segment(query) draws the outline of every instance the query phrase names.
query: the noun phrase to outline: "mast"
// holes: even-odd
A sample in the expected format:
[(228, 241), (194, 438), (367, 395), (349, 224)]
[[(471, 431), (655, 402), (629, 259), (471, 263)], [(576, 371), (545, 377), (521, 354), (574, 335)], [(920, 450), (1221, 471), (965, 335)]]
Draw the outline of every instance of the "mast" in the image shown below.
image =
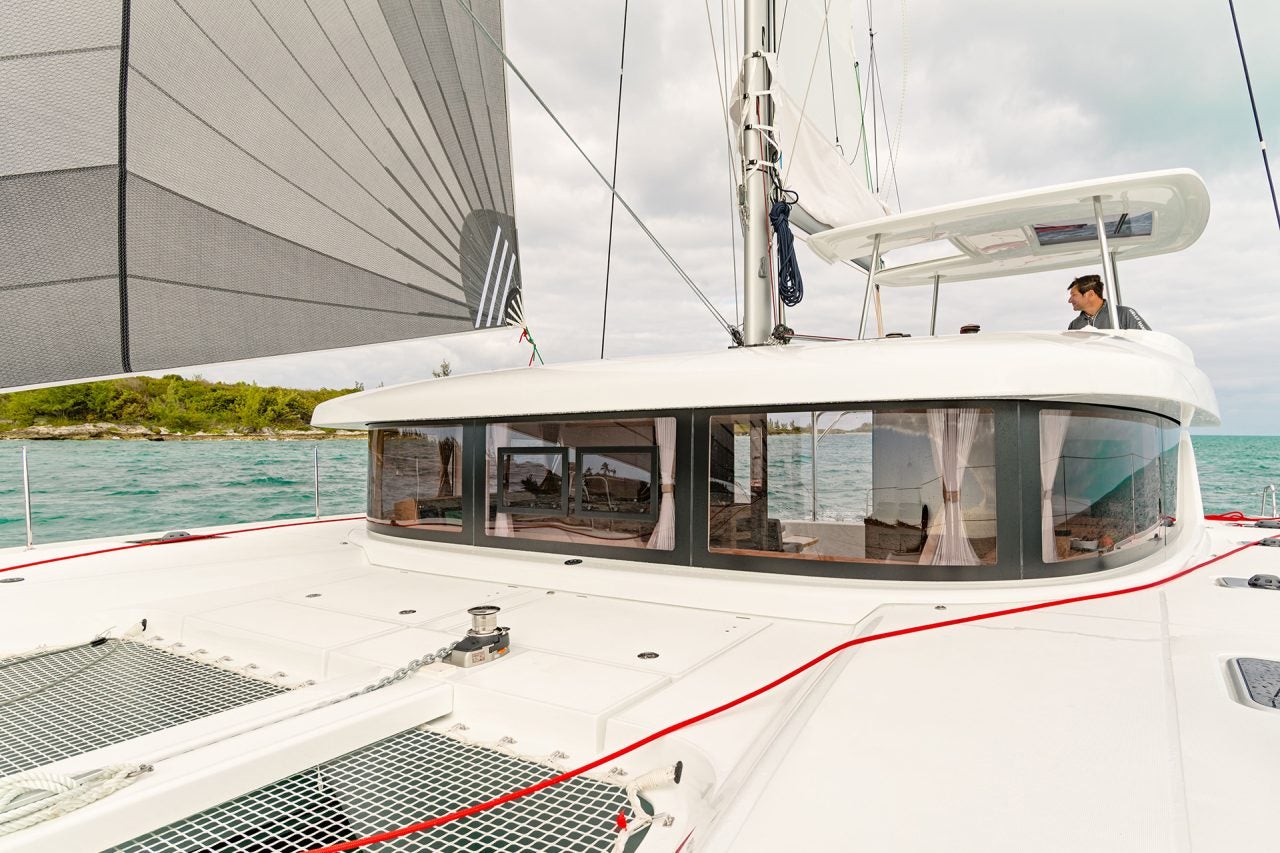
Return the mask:
[(743, 80), (744, 114), (741, 145), (743, 174), (740, 195), (745, 221), (743, 280), (744, 303), (743, 336), (746, 346), (762, 345), (770, 342), (772, 331), (772, 280), (768, 233), (769, 190), (776, 153), (766, 131), (759, 129), (760, 125), (771, 126), (773, 116), (772, 98), (767, 92), (772, 82), (764, 54), (773, 50), (773, 0), (744, 0)]

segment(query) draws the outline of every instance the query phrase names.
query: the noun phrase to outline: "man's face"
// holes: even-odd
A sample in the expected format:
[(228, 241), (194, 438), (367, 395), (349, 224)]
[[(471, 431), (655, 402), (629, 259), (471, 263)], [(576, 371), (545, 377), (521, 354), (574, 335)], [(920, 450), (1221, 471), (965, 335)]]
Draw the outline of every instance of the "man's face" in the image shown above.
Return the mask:
[(1089, 314), (1094, 314), (1101, 305), (1102, 301), (1097, 295), (1091, 292), (1085, 293), (1081, 293), (1077, 287), (1071, 287), (1068, 292), (1069, 302), (1073, 310), (1079, 311), (1083, 311)]

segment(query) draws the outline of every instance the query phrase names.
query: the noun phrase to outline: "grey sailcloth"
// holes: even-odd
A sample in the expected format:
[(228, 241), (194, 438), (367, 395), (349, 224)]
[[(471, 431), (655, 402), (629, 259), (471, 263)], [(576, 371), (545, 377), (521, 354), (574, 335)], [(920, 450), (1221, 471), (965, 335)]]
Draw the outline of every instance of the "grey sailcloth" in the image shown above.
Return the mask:
[[(74, 3), (7, 0), (0, 7), (0, 351), (0, 388), (430, 336), (502, 324), (521, 287), (511, 181), (506, 81), (501, 59), (454, 0), (308, 0), (286, 3), (240, 0), (88, 0)], [(504, 22), (498, 0), (468, 0), (488, 30), (501, 40)]]

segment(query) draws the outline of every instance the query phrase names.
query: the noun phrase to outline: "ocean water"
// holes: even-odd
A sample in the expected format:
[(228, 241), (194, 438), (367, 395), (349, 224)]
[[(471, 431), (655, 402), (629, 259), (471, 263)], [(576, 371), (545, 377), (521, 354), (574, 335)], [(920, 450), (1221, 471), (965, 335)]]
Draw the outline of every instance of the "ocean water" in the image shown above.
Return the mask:
[(286, 440), (137, 441), (129, 440), (65, 441), (0, 441), (0, 547), (26, 544), (20, 447), (27, 445), (34, 537), (37, 543), (153, 531), (165, 531), (215, 525), (312, 517), (315, 513), (314, 452), (319, 449), (321, 511), (324, 515), (365, 513), (367, 443), (362, 440), (331, 439), (322, 441)]
[[(226, 524), (305, 518), (315, 515), (314, 452), (319, 449), (321, 513), (362, 515), (365, 509), (367, 446), (363, 440), (292, 441), (223, 440), (170, 442), (124, 441), (0, 441), (0, 548), (25, 544), (21, 448), (27, 445), (35, 542), (45, 542)], [(1207, 513), (1239, 510), (1258, 514), (1262, 487), (1280, 483), (1280, 437), (1214, 436), (1193, 437)], [(853, 477), (868, 460), (852, 459), (844, 474)], [(847, 436), (849, 444), (864, 445), (863, 436)], [(798, 513), (803, 496), (796, 495)]]
[[(1196, 454), (1205, 509), (1210, 514), (1239, 510), (1251, 515), (1258, 515), (1261, 508), (1261, 495), (1264, 487), (1272, 483), (1280, 489), (1280, 436), (1233, 436), (1201, 435), (1193, 437), (1193, 446)], [(1267, 506), (1269, 514), (1271, 503), (1268, 497)]]

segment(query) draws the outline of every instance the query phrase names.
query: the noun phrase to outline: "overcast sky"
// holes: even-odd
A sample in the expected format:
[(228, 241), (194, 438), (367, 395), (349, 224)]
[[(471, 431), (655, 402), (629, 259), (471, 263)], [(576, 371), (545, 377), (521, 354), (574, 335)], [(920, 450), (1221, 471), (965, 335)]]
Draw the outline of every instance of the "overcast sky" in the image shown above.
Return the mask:
[[(894, 209), (910, 210), (987, 195), (1132, 172), (1189, 166), (1206, 179), (1213, 203), (1209, 224), (1199, 243), (1183, 253), (1120, 265), (1124, 296), (1153, 326), (1188, 342), (1219, 392), (1225, 434), (1280, 434), (1280, 387), (1268, 380), (1280, 349), (1280, 231), (1273, 213), (1226, 0), (1074, 0), (1068, 3), (1028, 3), (1011, 0), (872, 0), (877, 58), (890, 135), (895, 137), (896, 188), (886, 199)], [(646, 0), (630, 4), (618, 188), (727, 318), (735, 318), (733, 228), (725, 134), (705, 7), (699, 0)], [(546, 360), (565, 361), (599, 357), (609, 193), (513, 77), (510, 90), (517, 212), (526, 314)], [(519, 68), (606, 173), (612, 162), (622, 1), (512, 0), (507, 5), (508, 50)], [(609, 303), (607, 356), (720, 349), (728, 343), (724, 333), (619, 207), (615, 228)], [(492, 332), (191, 370), (211, 379), (309, 387), (390, 384), (426, 377), (445, 358), (459, 373), (525, 364), (530, 351), (515, 331)], [(1071, 317), (1064, 290), (1076, 271), (943, 287), (939, 331), (977, 321), (986, 331), (1063, 328)], [(806, 300), (788, 314), (789, 324), (802, 333), (855, 337), (864, 280), (845, 267), (828, 267), (801, 248)], [(1237, 0), (1236, 5), (1263, 127), (1280, 153), (1280, 2)], [(885, 291), (887, 328), (922, 334), (928, 329), (928, 293), (918, 289)], [(864, 3), (859, 1), (857, 50), (869, 74)], [(879, 149), (881, 172), (889, 172), (883, 124)], [(720, 28), (720, 0), (712, 0), (713, 27)]]

